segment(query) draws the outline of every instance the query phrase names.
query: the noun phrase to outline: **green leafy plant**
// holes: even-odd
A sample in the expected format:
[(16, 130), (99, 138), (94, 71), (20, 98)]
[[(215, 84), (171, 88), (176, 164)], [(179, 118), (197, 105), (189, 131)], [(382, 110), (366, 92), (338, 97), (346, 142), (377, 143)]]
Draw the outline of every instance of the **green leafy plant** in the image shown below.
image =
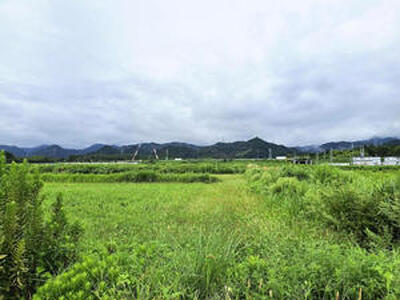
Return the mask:
[(16, 299), (25, 298), (30, 299), (37, 286), (44, 281), (47, 273), (56, 274), (73, 261), (77, 242), (80, 234), (79, 225), (69, 225), (62, 210), (61, 196), (58, 197), (51, 214), (51, 219), (47, 223), (44, 219), (41, 206), (43, 199), (39, 194), (42, 184), (38, 173), (31, 175), (29, 171), (29, 166), (26, 161), (22, 164), (13, 163), (8, 169), (5, 164), (3, 152), (0, 156), (0, 198), (1, 202), (0, 211), (0, 231), (3, 237), (0, 241), (1, 264), (0, 275), (0, 294), (7, 299)]

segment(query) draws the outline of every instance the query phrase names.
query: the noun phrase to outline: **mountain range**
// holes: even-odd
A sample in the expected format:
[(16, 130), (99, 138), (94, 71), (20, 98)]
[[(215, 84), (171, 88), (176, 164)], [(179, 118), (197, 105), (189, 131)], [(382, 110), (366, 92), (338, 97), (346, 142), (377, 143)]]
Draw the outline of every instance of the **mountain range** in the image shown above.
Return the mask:
[(271, 150), (272, 157), (296, 153), (311, 153), (322, 152), (331, 150), (345, 150), (365, 146), (376, 145), (374, 146), (388, 145), (395, 146), (400, 144), (400, 139), (393, 137), (375, 137), (367, 140), (331, 142), (318, 145), (313, 145), (297, 147), (289, 147), (268, 142), (256, 137), (247, 141), (240, 141), (228, 143), (219, 142), (215, 144), (207, 146), (200, 146), (186, 143), (174, 142), (161, 144), (157, 143), (147, 143), (117, 146), (118, 145), (95, 144), (83, 149), (72, 149), (64, 148), (58, 145), (43, 145), (36, 147), (21, 147), (5, 145), (0, 145), (0, 150), (4, 150), (12, 154), (16, 157), (45, 157), (58, 159), (77, 158), (88, 159), (101, 157), (130, 159), (139, 148), (137, 158), (148, 158), (154, 155), (153, 150), (154, 148), (160, 158), (225, 158), (268, 158)]
[(375, 137), (368, 139), (364, 140), (352, 141), (348, 141), (330, 142), (319, 145), (312, 145), (299, 147), (295, 147), (301, 152), (306, 153), (314, 153), (327, 151), (334, 150), (348, 150), (354, 148), (359, 148), (363, 146), (396, 146), (400, 145), (400, 139), (395, 137)]

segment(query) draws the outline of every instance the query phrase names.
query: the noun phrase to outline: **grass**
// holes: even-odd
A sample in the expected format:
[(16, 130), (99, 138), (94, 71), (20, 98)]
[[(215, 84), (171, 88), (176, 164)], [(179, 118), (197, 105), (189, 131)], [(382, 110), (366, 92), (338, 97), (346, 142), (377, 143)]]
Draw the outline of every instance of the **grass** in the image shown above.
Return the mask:
[[(66, 215), (72, 221), (80, 221), (84, 228), (84, 235), (79, 249), (83, 260), (65, 273), (51, 280), (39, 290), (36, 299), (52, 299), (63, 296), (69, 299), (311, 299), (334, 299), (338, 293), (340, 299), (357, 299), (361, 290), (364, 299), (396, 299), (400, 294), (400, 255), (396, 245), (391, 249), (366, 249), (357, 244), (347, 232), (334, 229), (321, 223), (310, 214), (306, 201), (315, 197), (309, 191), (311, 186), (322, 189), (322, 183), (314, 183), (313, 171), (308, 168), (279, 168), (273, 167), (254, 175), (249, 183), (243, 175), (216, 175), (219, 181), (211, 184), (189, 183), (46, 183), (42, 192), (46, 195), (45, 211), (56, 194), (63, 192)], [(324, 180), (332, 180), (336, 175), (321, 169), (318, 176)], [(366, 176), (381, 176), (377, 174), (365, 172)], [(384, 178), (389, 178), (390, 174), (385, 173)]]
[(47, 199), (53, 199), (57, 193), (62, 192), (68, 217), (73, 221), (78, 220), (82, 222), (85, 228), (86, 251), (94, 250), (96, 245), (88, 246), (93, 243), (100, 245), (111, 240), (121, 244), (126, 244), (132, 241), (152, 239), (163, 237), (168, 241), (171, 235), (176, 236), (199, 227), (223, 226), (225, 221), (231, 225), (236, 223), (238, 215), (242, 215), (241, 208), (245, 206), (243, 202), (254, 207), (257, 203), (253, 197), (249, 197), (240, 189), (244, 184), (244, 180), (236, 176), (230, 176), (221, 183), (206, 185), (199, 183), (188, 184), (139, 183), (135, 184), (119, 183), (106, 184), (92, 183), (47, 183), (44, 188), (43, 193), (48, 195)]
[(126, 172), (114, 174), (61, 174), (45, 173), (41, 175), (41, 180), (48, 182), (59, 182), (82, 183), (104, 183), (127, 182), (182, 182), (187, 183), (200, 182), (209, 183), (216, 182), (217, 178), (208, 174), (188, 173), (179, 174), (175, 173), (168, 174), (151, 171), (137, 171), (133, 172)]

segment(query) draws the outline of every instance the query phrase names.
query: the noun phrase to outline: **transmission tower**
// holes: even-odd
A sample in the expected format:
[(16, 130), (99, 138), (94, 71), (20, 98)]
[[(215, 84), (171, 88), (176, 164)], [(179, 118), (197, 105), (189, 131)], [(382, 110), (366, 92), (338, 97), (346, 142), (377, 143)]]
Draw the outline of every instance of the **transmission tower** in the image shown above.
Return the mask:
[(155, 150), (154, 146), (152, 150), (156, 159), (159, 160), (159, 157), (158, 157), (156, 149)]
[(132, 158), (132, 162), (133, 161), (136, 159), (136, 155), (137, 156), (141, 146), (141, 144), (139, 144)]

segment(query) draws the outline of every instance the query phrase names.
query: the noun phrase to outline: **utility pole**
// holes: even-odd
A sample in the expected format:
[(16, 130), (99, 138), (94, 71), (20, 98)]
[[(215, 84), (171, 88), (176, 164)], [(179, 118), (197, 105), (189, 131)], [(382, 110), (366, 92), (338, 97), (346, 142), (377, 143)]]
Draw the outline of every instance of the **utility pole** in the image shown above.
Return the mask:
[(363, 145), (360, 150), (360, 155), (363, 159), (365, 155), (365, 152), (364, 145)]
[(167, 147), (166, 152), (166, 160), (170, 159), (169, 158), (169, 151)]
[(269, 160), (272, 160), (272, 150), (273, 149), (269, 148)]
[(332, 164), (333, 160), (333, 151), (334, 150), (330, 149), (330, 161)]
[(141, 144), (138, 144), (137, 148), (132, 158), (132, 161), (134, 161), (136, 157), (137, 156), (141, 146)]
[(316, 163), (319, 164), (319, 152), (317, 152), (316, 155)]
[(153, 147), (153, 152), (156, 160), (159, 160), (159, 157), (158, 157), (156, 149)]

